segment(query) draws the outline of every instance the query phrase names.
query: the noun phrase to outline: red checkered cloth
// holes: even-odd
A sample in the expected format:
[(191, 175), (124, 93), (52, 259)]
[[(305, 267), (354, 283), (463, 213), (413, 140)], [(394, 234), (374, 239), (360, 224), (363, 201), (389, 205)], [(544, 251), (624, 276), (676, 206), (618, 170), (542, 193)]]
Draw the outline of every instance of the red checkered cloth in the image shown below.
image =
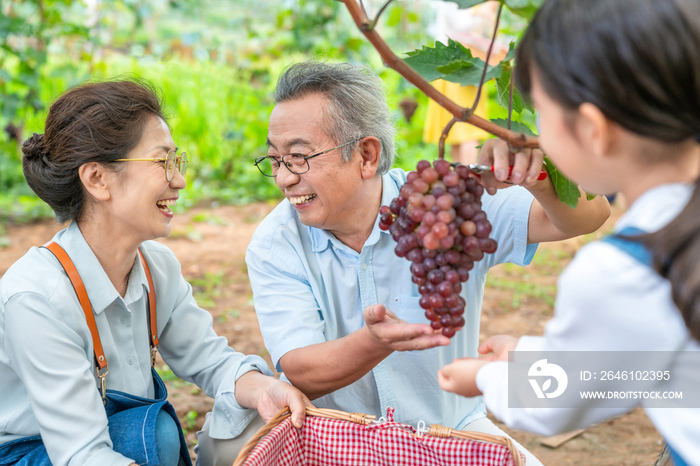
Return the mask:
[[(292, 466), (303, 465), (326, 466), (401, 466), (405, 465), (446, 466), (513, 466), (513, 459), (508, 447), (497, 444), (472, 440), (433, 437), (429, 435), (416, 436), (416, 428), (393, 421), (393, 409), (389, 408), (387, 415), (388, 421), (364, 426), (353, 422), (312, 416), (307, 416), (302, 429), (295, 429), (289, 417), (270, 431), (250, 453), (244, 464), (246, 466)], [(521, 452), (523, 465), (525, 460)]]

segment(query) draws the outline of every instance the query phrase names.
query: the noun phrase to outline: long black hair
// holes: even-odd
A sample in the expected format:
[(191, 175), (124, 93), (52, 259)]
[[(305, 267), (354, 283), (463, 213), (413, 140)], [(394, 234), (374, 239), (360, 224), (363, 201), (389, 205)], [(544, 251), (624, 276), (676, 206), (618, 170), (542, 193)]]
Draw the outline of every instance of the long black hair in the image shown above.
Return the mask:
[[(607, 118), (633, 133), (667, 143), (683, 143), (700, 136), (700, 0), (547, 0), (537, 14), (524, 36), (517, 54), (516, 82), (524, 95), (530, 96), (532, 71), (536, 71), (546, 93), (566, 109), (574, 110), (584, 103), (591, 103), (598, 107)], [(639, 239), (652, 251), (655, 269), (672, 284), (672, 299), (680, 310), (693, 338), (700, 341), (700, 178), (690, 200), (682, 212), (664, 228)]]

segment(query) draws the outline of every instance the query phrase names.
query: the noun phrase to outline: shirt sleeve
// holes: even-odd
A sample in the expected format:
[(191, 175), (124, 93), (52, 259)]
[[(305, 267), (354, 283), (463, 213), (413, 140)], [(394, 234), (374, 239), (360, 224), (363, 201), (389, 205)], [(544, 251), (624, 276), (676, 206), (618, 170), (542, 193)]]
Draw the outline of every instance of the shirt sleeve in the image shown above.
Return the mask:
[(196, 384), (207, 394), (216, 400), (210, 419), (210, 437), (223, 439), (236, 437), (256, 415), (256, 410), (242, 408), (237, 402), (235, 396), (235, 383), (244, 374), (251, 371), (258, 371), (269, 376), (273, 375), (264, 360), (256, 355), (245, 355), (229, 347), (227, 339), (216, 334), (213, 328), (213, 320), (210, 313), (200, 308), (193, 299), (191, 287), (180, 274), (178, 297), (173, 311), (160, 337), (160, 351), (164, 360), (178, 377)]
[(304, 275), (301, 265), (289, 263), (299, 254), (292, 252), (288, 254), (274, 254), (271, 250), (260, 247), (249, 247), (246, 256), (249, 277), (254, 295), (255, 308), (266, 346), (278, 371), (283, 371), (278, 362), (284, 354), (295, 349), (325, 342), (326, 338), (324, 333), (325, 325), (320, 313), (320, 309), (308, 280)]
[[(546, 324), (544, 337), (521, 337), (515, 351), (610, 351), (611, 359), (616, 351), (675, 351), (684, 339), (685, 331), (681, 322), (670, 322), (663, 309), (673, 309), (668, 286), (651, 268), (642, 265), (609, 245), (594, 243), (581, 249), (574, 260), (558, 280), (558, 294), (555, 305), (555, 316)], [(594, 408), (603, 400), (582, 399), (579, 406), (565, 409), (561, 408), (516, 409), (508, 408), (508, 362), (495, 362), (484, 365), (478, 372), (476, 382), (490, 411), (510, 427), (549, 435), (584, 427), (627, 412), (639, 404), (636, 399), (620, 400), (618, 408)], [(595, 380), (586, 385), (591, 392), (610, 389), (606, 382)], [(629, 310), (635, 310), (633, 319)]]
[(114, 451), (108, 428), (107, 416), (98, 391), (91, 363), (92, 355), (87, 358), (83, 339), (67, 325), (61, 313), (49, 300), (38, 294), (26, 292), (15, 295), (5, 304), (5, 326), (4, 345), (12, 367), (21, 379), (28, 394), (34, 415), (38, 423), (40, 434), (52, 464), (56, 466), (126, 466), (132, 464), (132, 460)]
[(538, 244), (527, 244), (529, 220), (530, 212), (534, 197), (529, 191), (519, 186), (515, 186), (505, 189), (501, 189), (493, 196), (485, 192), (482, 198), (482, 208), (486, 213), (488, 219), (492, 226), (492, 232), (490, 237), (497, 241), (498, 247), (494, 254), (486, 254), (482, 262), (485, 267), (489, 268), (501, 263), (512, 263), (522, 266), (529, 265), (537, 249)]

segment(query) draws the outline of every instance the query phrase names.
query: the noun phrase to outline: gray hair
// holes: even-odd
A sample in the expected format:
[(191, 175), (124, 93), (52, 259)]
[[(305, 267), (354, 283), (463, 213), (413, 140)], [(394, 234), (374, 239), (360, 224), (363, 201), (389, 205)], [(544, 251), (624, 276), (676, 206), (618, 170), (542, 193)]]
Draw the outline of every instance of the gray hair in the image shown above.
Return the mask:
[[(387, 102), (382, 80), (367, 66), (344, 63), (332, 64), (315, 61), (308, 61), (292, 65), (286, 69), (278, 81), (274, 94), (274, 99), (276, 103), (300, 99), (312, 93), (319, 93), (327, 97), (328, 103), (321, 116), (326, 134), (338, 144), (369, 136), (375, 136), (381, 142), (381, 152), (378, 167), (379, 174), (385, 174), (393, 165), (395, 154), (394, 146), (395, 128)], [(350, 145), (343, 152), (343, 159), (347, 161), (351, 160), (354, 145)]]

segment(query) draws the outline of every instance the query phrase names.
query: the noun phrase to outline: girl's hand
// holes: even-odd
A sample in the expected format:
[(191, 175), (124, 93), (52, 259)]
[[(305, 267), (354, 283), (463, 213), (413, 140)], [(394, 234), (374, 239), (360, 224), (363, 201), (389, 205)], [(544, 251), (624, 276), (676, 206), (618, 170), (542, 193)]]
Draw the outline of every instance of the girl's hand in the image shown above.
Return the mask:
[(518, 341), (517, 339), (506, 335), (499, 335), (487, 339), (478, 349), (479, 353), (487, 356), (480, 358), (467, 358), (455, 359), (452, 364), (444, 366), (438, 373), (438, 380), (440, 385), (443, 390), (452, 392), (467, 397), (474, 397), (482, 394), (476, 384), (476, 377), (479, 369), (489, 362), (496, 361), (508, 361), (508, 352), (514, 350)]
[(479, 369), (489, 362), (485, 359), (469, 358), (463, 358), (461, 359), (455, 359), (452, 364), (445, 365), (438, 373), (438, 379), (440, 386), (443, 390), (451, 392), (467, 397), (474, 397), (482, 394), (476, 384), (476, 376)]
[(519, 339), (505, 335), (498, 335), (488, 339), (478, 348), (478, 352), (483, 355), (489, 355), (484, 358), (490, 361), (508, 361), (508, 351), (514, 351)]
[[(538, 183), (537, 179), (543, 167), (544, 153), (538, 149), (524, 149), (516, 154), (512, 153), (507, 143), (500, 139), (490, 139), (485, 142), (476, 163), (495, 167), (493, 173), (485, 172), (476, 178), (488, 193), (492, 195), (499, 189), (507, 188), (512, 185), (521, 185), (529, 189)], [(511, 165), (514, 167), (509, 179), (508, 172)]]
[(292, 424), (298, 428), (302, 427), (307, 407), (313, 407), (308, 398), (300, 391), (288, 383), (262, 374), (253, 370), (240, 377), (236, 383), (236, 399), (241, 406), (256, 409), (266, 423), (285, 407), (289, 407), (292, 413)]

